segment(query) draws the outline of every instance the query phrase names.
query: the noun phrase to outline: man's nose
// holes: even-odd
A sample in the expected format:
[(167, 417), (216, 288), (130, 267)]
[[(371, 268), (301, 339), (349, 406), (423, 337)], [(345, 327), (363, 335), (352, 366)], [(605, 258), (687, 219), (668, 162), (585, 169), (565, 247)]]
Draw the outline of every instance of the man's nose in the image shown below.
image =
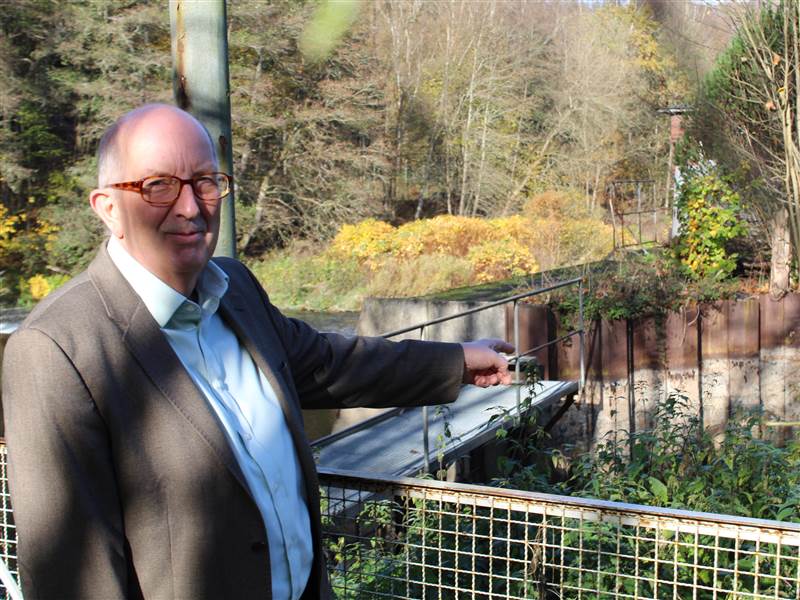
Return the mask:
[(200, 211), (200, 205), (201, 200), (196, 197), (192, 184), (189, 182), (182, 182), (179, 194), (172, 208), (173, 212), (177, 215), (183, 216), (190, 219), (195, 217)]

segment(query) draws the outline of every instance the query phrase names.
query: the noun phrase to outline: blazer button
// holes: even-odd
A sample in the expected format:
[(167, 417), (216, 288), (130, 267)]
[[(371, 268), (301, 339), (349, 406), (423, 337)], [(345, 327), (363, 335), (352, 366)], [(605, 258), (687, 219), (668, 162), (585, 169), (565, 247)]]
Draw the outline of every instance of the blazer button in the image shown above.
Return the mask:
[(265, 550), (266, 550), (267, 546), (266, 542), (260, 541), (254, 541), (251, 546), (251, 550), (254, 552), (261, 552)]

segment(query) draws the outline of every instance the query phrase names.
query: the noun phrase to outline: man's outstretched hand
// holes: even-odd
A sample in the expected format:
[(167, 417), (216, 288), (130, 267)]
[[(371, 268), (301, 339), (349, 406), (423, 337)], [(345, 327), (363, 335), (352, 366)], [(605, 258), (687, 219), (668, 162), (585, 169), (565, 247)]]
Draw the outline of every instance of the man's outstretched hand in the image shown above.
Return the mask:
[(500, 339), (483, 339), (475, 341), (462, 343), (465, 359), (465, 366), (463, 382), (483, 387), (487, 387), (499, 384), (508, 385), (512, 383), (512, 377), (508, 369), (507, 360), (497, 352), (509, 353), (514, 352), (514, 346)]

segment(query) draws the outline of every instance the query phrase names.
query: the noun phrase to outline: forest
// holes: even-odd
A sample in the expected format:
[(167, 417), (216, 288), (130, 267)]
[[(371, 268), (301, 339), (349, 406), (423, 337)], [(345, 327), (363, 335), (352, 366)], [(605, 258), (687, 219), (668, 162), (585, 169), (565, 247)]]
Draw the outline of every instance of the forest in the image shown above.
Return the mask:
[[(618, 180), (651, 180), (655, 203), (667, 198), (670, 120), (658, 110), (692, 101), (731, 35), (725, 14), (695, 3), (425, 2), (421, 0), (335, 3), (312, 1), (229, 2), (229, 42), (238, 251), (270, 284), (270, 275), (295, 266), (297, 290), (324, 285), (334, 271), (359, 271), (357, 298), (345, 299), (334, 289), (325, 307), (356, 307), (363, 294), (406, 295), (604, 257), (612, 250), (607, 201), (609, 185)], [(148, 101), (172, 101), (169, 14), (162, 2), (14, 0), (0, 13), (0, 80), (4, 88), (0, 111), (0, 300), (5, 305), (33, 303), (89, 263), (104, 233), (88, 207), (87, 194), (94, 186), (96, 144), (105, 127), (127, 109)], [(356, 244), (378, 237), (374, 230), (414, 223), (438, 251), (392, 254), (381, 271), (358, 257), (327, 252), (328, 244), (345, 225), (356, 227)], [(513, 230), (528, 229), (527, 236), (496, 235), (483, 250), (449, 250), (435, 239), (480, 226), (473, 219), (522, 217)], [(385, 280), (409, 282), (405, 290), (389, 289), (373, 276), (379, 270)], [(284, 303), (303, 304), (302, 293), (289, 290)], [(438, 216), (446, 231), (426, 220)], [(320, 22), (332, 39), (319, 34)], [(484, 265), (487, 260), (512, 266)]]

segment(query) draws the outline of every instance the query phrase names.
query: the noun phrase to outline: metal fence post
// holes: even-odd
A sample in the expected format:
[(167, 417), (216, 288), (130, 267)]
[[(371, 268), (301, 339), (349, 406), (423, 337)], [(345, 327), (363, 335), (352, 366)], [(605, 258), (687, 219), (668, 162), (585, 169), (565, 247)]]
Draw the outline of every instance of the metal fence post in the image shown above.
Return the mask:
[(586, 372), (585, 365), (585, 342), (584, 319), (584, 307), (583, 284), (583, 280), (581, 280), (578, 285), (579, 299), (579, 338), (580, 344), (579, 351), (580, 369), (579, 394), (582, 394), (585, 383)]
[[(225, 0), (170, 0), (169, 7), (171, 26), (174, 94), (176, 105), (195, 116), (207, 129), (214, 143), (220, 170), (233, 175), (233, 170), (226, 6)], [(234, 202), (234, 190), (222, 201), (221, 212), (220, 234), (215, 253), (222, 256), (234, 257), (236, 253)]]
[(516, 358), (515, 365), (515, 373), (516, 397), (517, 411), (520, 412), (521, 398), (521, 387), (520, 383), (521, 361), (520, 338), (519, 323), (519, 301), (514, 299), (513, 306), (513, 316), (514, 338), (515, 354)]
[[(426, 405), (422, 407), (423, 427), (423, 443), (424, 465), (424, 473), (429, 474), (429, 465), (430, 461), (429, 450), (429, 421), (428, 406)], [(425, 340), (425, 328), (423, 325), (420, 329), (420, 340)]]

